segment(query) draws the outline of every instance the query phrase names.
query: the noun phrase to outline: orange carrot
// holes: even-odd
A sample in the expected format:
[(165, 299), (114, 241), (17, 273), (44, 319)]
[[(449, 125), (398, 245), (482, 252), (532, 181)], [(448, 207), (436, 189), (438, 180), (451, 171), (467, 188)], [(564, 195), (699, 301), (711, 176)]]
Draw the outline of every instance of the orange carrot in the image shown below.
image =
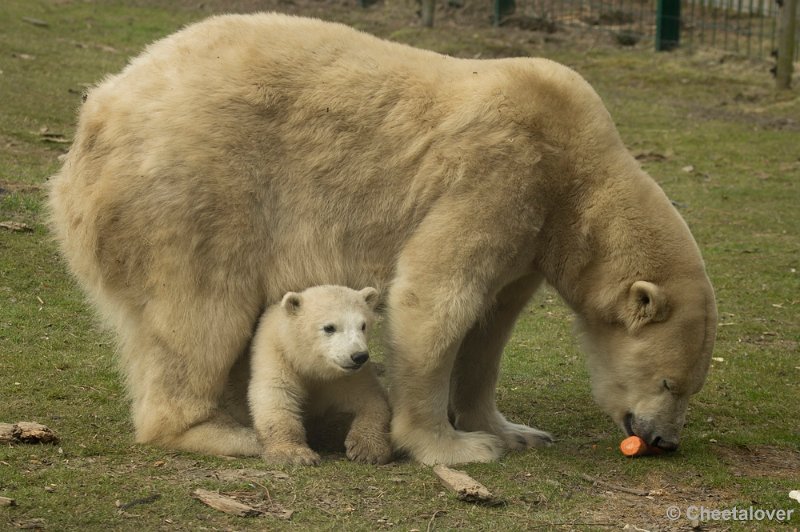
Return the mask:
[(658, 447), (649, 445), (641, 438), (635, 435), (626, 438), (621, 442), (620, 447), (621, 452), (626, 456), (630, 457), (661, 454), (662, 450)]

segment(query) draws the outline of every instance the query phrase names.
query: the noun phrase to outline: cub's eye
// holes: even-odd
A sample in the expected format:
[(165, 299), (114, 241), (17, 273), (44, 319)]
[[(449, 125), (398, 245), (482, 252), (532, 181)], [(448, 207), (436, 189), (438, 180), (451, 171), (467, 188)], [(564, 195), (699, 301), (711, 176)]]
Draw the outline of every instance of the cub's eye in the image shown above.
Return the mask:
[(672, 388), (668, 380), (666, 379), (664, 379), (662, 383), (663, 383), (663, 387), (667, 390), (671, 392)]
[(333, 324), (328, 324), (323, 327), (323, 331), (328, 335), (332, 334), (336, 332), (336, 328)]
[(366, 324), (364, 321), (361, 326), (361, 330), (364, 331), (366, 330)]

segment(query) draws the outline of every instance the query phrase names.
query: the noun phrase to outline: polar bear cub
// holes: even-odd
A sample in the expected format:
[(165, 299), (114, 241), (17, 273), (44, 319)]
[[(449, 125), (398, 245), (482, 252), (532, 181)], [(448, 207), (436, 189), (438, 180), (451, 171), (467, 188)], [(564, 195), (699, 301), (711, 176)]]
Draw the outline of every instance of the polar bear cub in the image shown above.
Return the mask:
[(357, 291), (343, 286), (323, 285), (285, 294), (280, 303), (269, 308), (261, 318), (253, 342), (248, 399), (255, 429), (263, 446), (263, 457), (267, 462), (311, 465), (319, 463), (320, 456), (307, 445), (304, 420), (332, 410), (354, 414), (352, 424), (345, 440), (346, 454), (350, 460), (369, 463), (387, 463), (392, 456), (389, 436), (390, 410), (386, 394), (378, 380), (373, 366), (367, 363), (369, 358), (367, 336), (374, 319), (374, 309), (378, 299), (378, 291), (370, 287)]

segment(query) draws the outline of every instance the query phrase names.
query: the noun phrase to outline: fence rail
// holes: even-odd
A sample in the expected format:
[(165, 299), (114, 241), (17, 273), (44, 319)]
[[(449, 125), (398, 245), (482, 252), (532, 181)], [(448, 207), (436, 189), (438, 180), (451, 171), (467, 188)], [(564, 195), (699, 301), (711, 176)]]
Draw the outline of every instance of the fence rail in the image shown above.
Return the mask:
[[(727, 50), (734, 53), (757, 57), (770, 57), (777, 48), (780, 8), (775, 0), (681, 0), (680, 41), (682, 46), (705, 46)], [(656, 31), (656, 0), (516, 0), (516, 14), (545, 20), (552, 23), (571, 25), (589, 25), (613, 31), (623, 44), (654, 39)], [(795, 45), (794, 61), (800, 60), (800, 46)], [(800, 24), (794, 41), (800, 44)]]

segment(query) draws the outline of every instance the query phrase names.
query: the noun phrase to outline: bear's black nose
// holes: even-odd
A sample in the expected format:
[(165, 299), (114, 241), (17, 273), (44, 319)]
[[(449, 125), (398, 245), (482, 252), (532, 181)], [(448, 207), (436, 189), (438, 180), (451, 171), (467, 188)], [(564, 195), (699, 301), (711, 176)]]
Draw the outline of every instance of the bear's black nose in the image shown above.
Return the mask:
[(360, 366), (366, 362), (369, 358), (368, 352), (364, 351), (362, 352), (356, 352), (351, 355), (351, 360), (356, 364)]
[(650, 445), (658, 447), (667, 452), (672, 452), (676, 451), (678, 447), (678, 443), (664, 439), (658, 436), (650, 443)]

